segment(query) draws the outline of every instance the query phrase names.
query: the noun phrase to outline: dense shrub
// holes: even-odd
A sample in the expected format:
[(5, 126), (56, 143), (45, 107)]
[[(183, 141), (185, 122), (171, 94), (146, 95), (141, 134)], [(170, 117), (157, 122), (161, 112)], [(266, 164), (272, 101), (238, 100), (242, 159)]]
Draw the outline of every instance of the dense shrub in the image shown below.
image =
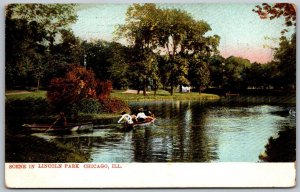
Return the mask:
[(42, 116), (48, 116), (52, 114), (54, 110), (53, 110), (52, 106), (48, 103), (46, 99), (40, 98), (33, 98), (29, 97), (21, 100), (18, 99), (14, 100), (7, 100), (5, 104), (6, 120), (6, 124), (8, 124), (12, 125), (12, 127), (21, 125), (26, 122), (35, 121), (39, 120)]
[(278, 133), (279, 137), (274, 139), (275, 138), (271, 137), (270, 136), (268, 144), (265, 147), (266, 149), (264, 153), (259, 156), (259, 157), (262, 161), (269, 162), (292, 162), (296, 161), (296, 129), (285, 129), (287, 130), (283, 130)]
[(53, 78), (50, 83), (47, 94), (47, 97), (51, 103), (57, 106), (63, 107), (62, 109), (79, 102), (85, 98), (96, 98), (96, 91), (95, 91), (97, 84), (93, 70), (88, 70), (80, 66), (72, 65), (64, 78)]
[(109, 97), (112, 90), (112, 83), (109, 81), (102, 81), (97, 83), (96, 93), (99, 99), (102, 100), (103, 100)]
[(98, 99), (88, 98), (84, 98), (86, 99), (82, 99), (77, 105), (74, 105), (73, 110), (77, 112), (78, 113), (96, 113), (100, 112), (100, 104)]
[(125, 101), (115, 98), (105, 98), (107, 99), (100, 100), (101, 108), (101, 112), (118, 113), (124, 111), (129, 111), (130, 109), (128, 105)]
[(91, 113), (98, 113), (100, 104), (94, 99), (98, 98), (102, 104), (104, 111), (119, 111), (117, 107), (125, 105), (117, 100), (112, 100), (104, 101), (109, 98), (112, 87), (112, 82), (108, 81), (97, 82), (95, 79), (95, 75), (93, 71), (80, 66), (72, 65), (64, 78), (53, 78), (48, 89), (47, 96), (51, 104), (57, 107), (58, 109), (63, 111), (68, 110), (72, 107), (72, 110), (76, 112)]

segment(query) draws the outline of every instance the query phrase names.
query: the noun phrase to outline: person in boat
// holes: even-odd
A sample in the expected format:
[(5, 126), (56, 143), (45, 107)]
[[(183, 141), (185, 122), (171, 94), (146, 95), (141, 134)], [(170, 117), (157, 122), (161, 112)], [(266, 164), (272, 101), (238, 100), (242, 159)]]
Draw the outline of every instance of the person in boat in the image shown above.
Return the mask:
[(148, 106), (145, 106), (144, 108), (144, 112), (146, 116), (154, 118), (154, 114), (149, 110)]
[(55, 125), (62, 126), (67, 126), (67, 120), (65, 116), (64, 112), (60, 112), (59, 116), (56, 121)]
[(118, 121), (118, 123), (124, 122), (128, 124), (133, 124), (133, 121), (131, 115), (127, 114), (124, 110), (121, 114), (123, 115), (121, 117)]
[(151, 120), (154, 118), (150, 116), (148, 116), (144, 113), (144, 109), (142, 107), (141, 109), (140, 107), (139, 112), (136, 117), (138, 122), (142, 122), (146, 120)]

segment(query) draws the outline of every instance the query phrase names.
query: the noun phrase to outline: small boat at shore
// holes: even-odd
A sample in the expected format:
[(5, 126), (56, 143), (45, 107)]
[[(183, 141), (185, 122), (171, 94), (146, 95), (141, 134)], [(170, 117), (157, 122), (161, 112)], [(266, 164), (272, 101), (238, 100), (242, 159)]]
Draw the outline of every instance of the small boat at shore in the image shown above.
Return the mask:
[(56, 125), (52, 126), (51, 124), (24, 124), (23, 127), (24, 128), (28, 131), (33, 132), (78, 132), (89, 131), (93, 131), (93, 123), (89, 122), (84, 122), (86, 123), (70, 123), (65, 126), (60, 126)]
[(229, 96), (239, 96), (241, 94), (235, 93), (226, 93), (226, 97)]
[(151, 119), (150, 118), (143, 121), (139, 122), (139, 121), (132, 123), (134, 124), (123, 123), (123, 129), (125, 130), (129, 130), (135, 127), (141, 127), (146, 126), (152, 124), (155, 120), (155, 118)]

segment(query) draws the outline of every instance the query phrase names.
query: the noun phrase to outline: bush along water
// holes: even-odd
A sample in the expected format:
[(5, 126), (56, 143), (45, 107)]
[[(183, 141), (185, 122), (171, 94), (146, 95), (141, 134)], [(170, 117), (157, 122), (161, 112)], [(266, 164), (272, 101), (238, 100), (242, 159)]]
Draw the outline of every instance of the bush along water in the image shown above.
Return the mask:
[(5, 104), (5, 108), (6, 116), (5, 114), (6, 125), (12, 128), (20, 128), (21, 125), (25, 123), (34, 122), (38, 122), (47, 121), (47, 119), (55, 113), (54, 108), (50, 105), (46, 99), (40, 98), (33, 98), (29, 97), (21, 100), (17, 99), (7, 100)]
[(110, 97), (110, 93), (112, 89), (112, 83), (109, 81), (99, 81), (95, 80), (95, 75), (93, 71), (80, 66), (75, 65), (71, 65), (69, 69), (64, 78), (53, 78), (51, 82), (47, 93), (47, 97), (50, 103), (55, 106), (57, 111), (68, 111), (73, 114), (86, 113), (84, 114), (107, 113), (117, 113), (129, 109), (128, 104), (120, 99)]
[(287, 130), (280, 131), (278, 134), (278, 138), (276, 138), (270, 137), (267, 145), (265, 146), (266, 150), (261, 155), (260, 153), (259, 159), (265, 162), (292, 162), (296, 161), (296, 129), (285, 129)]

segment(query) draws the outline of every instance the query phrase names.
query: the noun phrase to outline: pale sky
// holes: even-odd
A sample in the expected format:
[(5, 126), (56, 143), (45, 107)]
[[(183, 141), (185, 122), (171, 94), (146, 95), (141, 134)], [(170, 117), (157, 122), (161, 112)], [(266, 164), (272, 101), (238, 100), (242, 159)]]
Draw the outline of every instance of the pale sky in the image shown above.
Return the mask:
[[(260, 19), (258, 15), (252, 11), (256, 4), (249, 4), (245, 3), (235, 4), (219, 4), (158, 4), (156, 5), (162, 8), (169, 8), (184, 9), (189, 13), (197, 20), (204, 20), (210, 25), (212, 29), (207, 35), (219, 35), (221, 38), (219, 48), (221, 55), (226, 58), (232, 55), (249, 59), (252, 62), (266, 63), (272, 59), (272, 51), (268, 46), (276, 47), (279, 43), (265, 38), (268, 37), (279, 39), (281, 30), (285, 28), (284, 19), (264, 20)], [(113, 33), (117, 24), (124, 24), (126, 11), (130, 4), (84, 4), (79, 7), (77, 12), (78, 16), (78, 21), (71, 26), (76, 35), (83, 39), (101, 39), (111, 41), (113, 37)], [(286, 34), (289, 36), (294, 32), (295, 28), (289, 28), (290, 32)]]

